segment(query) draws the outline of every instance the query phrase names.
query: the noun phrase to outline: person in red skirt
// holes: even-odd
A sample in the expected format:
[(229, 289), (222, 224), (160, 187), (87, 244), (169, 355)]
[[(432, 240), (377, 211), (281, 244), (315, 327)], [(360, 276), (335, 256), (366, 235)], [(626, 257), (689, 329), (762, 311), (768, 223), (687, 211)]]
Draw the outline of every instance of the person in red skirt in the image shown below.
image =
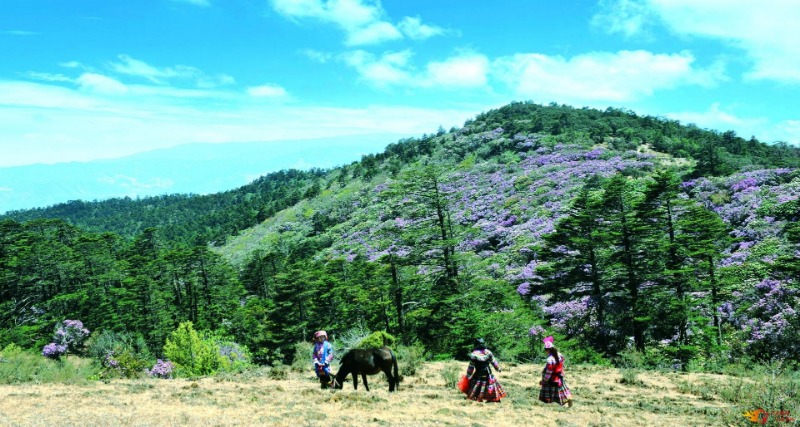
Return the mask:
[(479, 338), (475, 342), (474, 350), (470, 354), (470, 363), (468, 367), (466, 375), (469, 380), (467, 390), (464, 392), (470, 400), (490, 402), (498, 402), (507, 395), (503, 388), (492, 373), (492, 366), (499, 372), (502, 371), (499, 364), (493, 355), (491, 351), (487, 349), (483, 339)]
[(544, 344), (544, 348), (548, 355), (545, 366), (542, 372), (542, 379), (540, 382), (541, 389), (539, 395), (539, 400), (546, 403), (556, 403), (570, 407), (572, 406), (572, 394), (564, 378), (564, 357), (557, 349), (554, 344), (554, 339), (551, 335), (543, 339)]

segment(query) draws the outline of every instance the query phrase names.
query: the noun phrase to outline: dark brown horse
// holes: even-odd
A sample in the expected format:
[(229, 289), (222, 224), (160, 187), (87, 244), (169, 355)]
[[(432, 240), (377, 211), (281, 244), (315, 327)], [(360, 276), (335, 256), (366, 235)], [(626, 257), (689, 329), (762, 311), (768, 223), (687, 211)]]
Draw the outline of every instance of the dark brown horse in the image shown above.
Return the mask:
[(352, 374), (354, 389), (357, 389), (358, 381), (358, 375), (362, 376), (363, 382), (367, 391), (369, 391), (367, 376), (377, 374), (382, 371), (386, 374), (389, 384), (389, 391), (392, 392), (399, 387), (399, 380), (397, 360), (393, 352), (387, 346), (379, 349), (354, 349), (349, 351), (342, 357), (339, 370), (332, 382), (333, 387), (340, 390), (347, 375)]

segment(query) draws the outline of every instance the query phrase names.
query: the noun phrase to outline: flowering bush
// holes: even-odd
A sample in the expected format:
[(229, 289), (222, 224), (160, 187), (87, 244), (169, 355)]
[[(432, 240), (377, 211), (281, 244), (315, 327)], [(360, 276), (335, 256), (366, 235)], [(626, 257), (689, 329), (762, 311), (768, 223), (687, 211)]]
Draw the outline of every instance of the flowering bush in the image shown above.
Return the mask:
[(171, 377), (174, 369), (174, 365), (168, 360), (157, 359), (157, 361), (153, 367), (146, 372), (152, 377), (167, 379)]
[(89, 335), (90, 331), (84, 327), (83, 323), (79, 320), (64, 320), (60, 326), (55, 330), (55, 343), (66, 346), (68, 351), (77, 352)]
[(538, 325), (535, 325), (530, 328), (529, 327), (528, 335), (534, 338), (544, 337), (546, 335), (546, 331), (542, 326)]
[(42, 353), (43, 356), (54, 359), (58, 359), (67, 352), (67, 346), (54, 343), (49, 343), (43, 348)]
[(78, 352), (86, 338), (89, 336), (89, 330), (85, 328), (80, 320), (64, 320), (61, 324), (57, 326), (54, 332), (54, 341), (46, 345), (42, 351), (42, 355), (49, 358), (57, 359), (68, 352)]

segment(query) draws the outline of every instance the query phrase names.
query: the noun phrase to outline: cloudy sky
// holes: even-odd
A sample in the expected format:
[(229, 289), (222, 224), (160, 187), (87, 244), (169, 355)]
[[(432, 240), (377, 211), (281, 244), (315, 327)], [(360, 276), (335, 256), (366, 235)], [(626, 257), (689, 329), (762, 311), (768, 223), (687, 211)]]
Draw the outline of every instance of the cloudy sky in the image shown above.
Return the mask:
[(765, 141), (800, 143), (800, 35), (800, 9), (795, 0), (494, 0), (95, 0), (1, 0), (0, 13), (0, 166), (109, 158), (192, 142), (224, 143), (381, 134), (415, 136), (458, 125), (479, 113), (516, 100), (601, 108), (622, 107), (643, 114), (662, 116)]

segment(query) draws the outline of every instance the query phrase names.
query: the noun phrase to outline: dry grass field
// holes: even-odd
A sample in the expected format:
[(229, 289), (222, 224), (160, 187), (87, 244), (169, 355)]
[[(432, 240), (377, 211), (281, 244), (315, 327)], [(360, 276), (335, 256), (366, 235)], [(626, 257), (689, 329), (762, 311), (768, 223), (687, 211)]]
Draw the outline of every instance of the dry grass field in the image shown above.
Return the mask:
[(390, 394), (384, 375), (370, 377), (370, 393), (361, 386), (355, 392), (350, 381), (342, 391), (320, 390), (312, 372), (285, 371), (287, 379), (275, 379), (267, 367), (240, 374), (193, 380), (180, 379), (162, 380), (153, 379), (96, 381), (79, 384), (29, 384), (0, 386), (0, 425), (9, 426), (375, 426), (671, 426), (747, 425), (740, 411), (713, 393), (716, 385), (732, 379), (717, 375), (644, 372), (624, 380), (618, 369), (589, 366), (573, 366), (568, 371), (568, 381), (575, 395), (575, 404), (571, 409), (537, 402), (539, 366), (528, 365), (508, 366), (497, 376), (509, 395), (499, 404), (469, 402), (453, 387), (446, 387), (446, 380), (467, 366), (454, 362), (425, 363), (414, 375), (405, 377), (398, 392)]

